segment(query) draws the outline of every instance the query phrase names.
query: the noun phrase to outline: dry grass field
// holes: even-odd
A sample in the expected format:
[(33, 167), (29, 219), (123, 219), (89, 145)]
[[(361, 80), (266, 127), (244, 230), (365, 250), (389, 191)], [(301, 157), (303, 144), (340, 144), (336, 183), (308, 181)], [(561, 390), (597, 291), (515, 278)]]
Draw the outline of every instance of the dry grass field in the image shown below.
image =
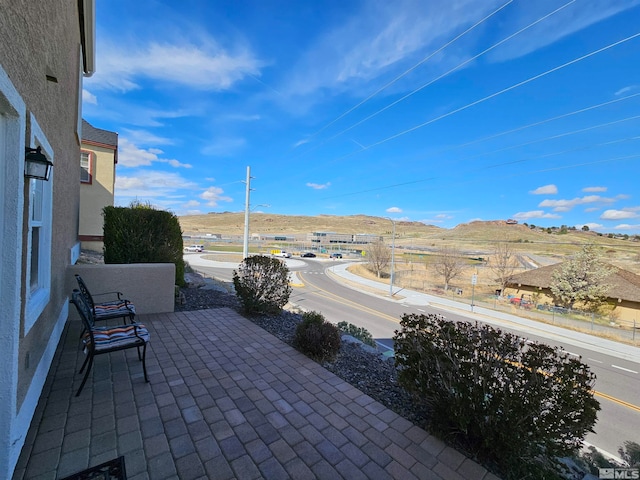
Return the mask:
[[(435, 253), (441, 248), (447, 246), (457, 248), (470, 257), (490, 257), (498, 242), (508, 242), (517, 253), (524, 256), (540, 257), (546, 263), (562, 261), (579, 250), (582, 245), (592, 243), (600, 246), (608, 262), (640, 274), (640, 242), (630, 239), (626, 240), (599, 236), (596, 232), (569, 231), (565, 234), (549, 233), (520, 224), (508, 225), (504, 220), (491, 221), (478, 221), (459, 225), (450, 230), (418, 222), (396, 221), (396, 237), (395, 242), (400, 262), (404, 257), (401, 252)], [(280, 215), (253, 212), (250, 218), (250, 230), (252, 234), (258, 233), (269, 235), (283, 234), (300, 235), (316, 231), (343, 233), (364, 233), (381, 235), (390, 243), (392, 232), (392, 222), (386, 218), (361, 215), (344, 216), (322, 215), (312, 217), (308, 216)], [(244, 213), (230, 213), (226, 212), (178, 217), (185, 235), (217, 234), (239, 237), (244, 233)]]

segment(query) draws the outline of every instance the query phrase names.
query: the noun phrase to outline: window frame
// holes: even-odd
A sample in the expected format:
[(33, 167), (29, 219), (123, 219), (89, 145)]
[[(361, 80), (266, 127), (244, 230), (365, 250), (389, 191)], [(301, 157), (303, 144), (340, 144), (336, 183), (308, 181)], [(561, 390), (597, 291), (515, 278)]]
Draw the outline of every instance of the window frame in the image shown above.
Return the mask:
[[(93, 183), (93, 178), (94, 156), (95, 156), (94, 152), (85, 149), (81, 149), (80, 163), (81, 173), (80, 180), (81, 184), (85, 184), (90, 185)], [(82, 158), (83, 154), (87, 154), (88, 164), (88, 168), (85, 170), (82, 165)], [(88, 179), (84, 180), (82, 177), (83, 170), (87, 172)]]
[[(52, 169), (49, 181), (29, 179), (27, 204), (28, 214), (28, 220), (26, 281), (25, 288), (26, 294), (24, 334), (26, 335), (35, 324), (51, 299), (51, 253), (53, 186), (56, 171)], [(31, 134), (29, 146), (33, 148), (40, 146), (44, 155), (53, 162), (54, 158), (54, 152), (45, 135), (33, 114), (30, 114)], [(37, 239), (37, 257), (34, 258), (34, 247), (33, 243), (35, 228), (38, 232)], [(32, 272), (36, 272), (38, 278), (34, 281)], [(40, 196), (36, 195), (41, 188)], [(33, 265), (35, 260), (38, 265)], [(37, 218), (36, 213), (40, 214)]]

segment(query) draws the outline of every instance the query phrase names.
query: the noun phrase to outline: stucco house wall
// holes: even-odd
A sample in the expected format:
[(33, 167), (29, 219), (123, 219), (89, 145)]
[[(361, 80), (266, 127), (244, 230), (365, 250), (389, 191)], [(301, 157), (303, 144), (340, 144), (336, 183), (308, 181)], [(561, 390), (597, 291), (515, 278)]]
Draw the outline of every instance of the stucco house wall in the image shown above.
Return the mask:
[[(3, 197), (0, 213), (2, 260), (0, 267), (1, 296), (6, 303), (0, 316), (0, 385), (0, 478), (11, 478), (68, 313), (68, 294), (66, 282), (66, 267), (75, 261), (79, 248), (77, 241), (79, 199), (78, 162), (80, 147), (79, 123), (81, 82), (87, 59), (93, 60), (92, 52), (82, 55), (83, 38), (80, 27), (85, 18), (93, 18), (93, 0), (61, 0), (53, 2), (14, 0), (2, 2), (0, 24), (3, 39), (0, 44), (0, 125), (2, 168), (0, 175)], [(44, 153), (54, 164), (50, 180), (39, 185), (23, 176), (25, 147), (41, 146)], [(32, 252), (31, 218), (32, 188), (42, 186), (43, 248), (36, 258)], [(93, 24), (85, 33), (93, 36)], [(90, 15), (81, 18), (81, 11)], [(39, 281), (34, 288), (34, 277)]]
[[(78, 235), (83, 249), (103, 252), (103, 220), (102, 211), (105, 206), (114, 206), (114, 190), (117, 155), (117, 134), (94, 128), (83, 120), (83, 138), (80, 150), (89, 154), (90, 162), (90, 175), (89, 182), (80, 182), (80, 211)], [(93, 132), (97, 131), (113, 134), (105, 137), (116, 138), (115, 143), (108, 144), (88, 139), (88, 131)]]

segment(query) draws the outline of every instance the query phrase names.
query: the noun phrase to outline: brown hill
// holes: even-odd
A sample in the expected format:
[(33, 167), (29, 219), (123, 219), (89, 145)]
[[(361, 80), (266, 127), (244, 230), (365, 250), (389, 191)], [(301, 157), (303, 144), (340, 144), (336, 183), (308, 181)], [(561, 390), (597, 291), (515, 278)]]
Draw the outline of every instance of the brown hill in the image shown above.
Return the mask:
[[(250, 229), (252, 233), (277, 234), (304, 234), (316, 231), (344, 233), (358, 233), (390, 235), (392, 231), (392, 222), (385, 218), (362, 215), (341, 216), (323, 215), (315, 216), (283, 215), (253, 212), (250, 216)], [(219, 233), (229, 235), (242, 235), (244, 230), (244, 212), (234, 213), (226, 212), (201, 215), (192, 215), (179, 217), (180, 224), (184, 233), (188, 235), (209, 233), (214, 234)], [(434, 233), (443, 229), (419, 222), (396, 221), (396, 231), (399, 236), (421, 236)]]
[[(418, 247), (433, 250), (446, 246), (452, 246), (467, 252), (492, 253), (499, 242), (509, 242), (517, 252), (523, 255), (540, 255), (560, 260), (578, 251), (583, 244), (593, 243), (602, 247), (610, 261), (624, 268), (635, 267), (640, 259), (640, 242), (610, 238), (591, 232), (570, 230), (563, 234), (557, 232), (549, 233), (541, 229), (533, 229), (521, 224), (508, 224), (503, 220), (477, 221), (461, 224), (451, 229), (442, 228), (418, 222), (396, 221), (396, 246), (408, 248)], [(387, 218), (362, 215), (341, 216), (327, 215), (312, 216), (282, 215), (253, 212), (250, 218), (250, 233), (299, 235), (317, 231), (344, 233), (362, 233), (377, 234), (390, 239), (393, 223)], [(223, 212), (179, 217), (182, 230), (187, 235), (221, 234), (227, 236), (242, 236), (244, 229), (244, 212)]]

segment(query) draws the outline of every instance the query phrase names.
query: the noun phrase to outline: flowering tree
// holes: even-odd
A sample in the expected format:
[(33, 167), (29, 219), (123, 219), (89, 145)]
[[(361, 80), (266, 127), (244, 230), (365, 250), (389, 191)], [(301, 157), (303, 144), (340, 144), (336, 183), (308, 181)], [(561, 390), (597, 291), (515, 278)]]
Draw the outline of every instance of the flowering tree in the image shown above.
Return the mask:
[(571, 259), (565, 262), (553, 272), (550, 289), (557, 303), (567, 308), (573, 308), (575, 303), (582, 303), (590, 309), (594, 310), (604, 303), (607, 297), (610, 286), (606, 281), (607, 277), (612, 274), (613, 270), (601, 261), (601, 255), (594, 245), (585, 245), (580, 252)]

